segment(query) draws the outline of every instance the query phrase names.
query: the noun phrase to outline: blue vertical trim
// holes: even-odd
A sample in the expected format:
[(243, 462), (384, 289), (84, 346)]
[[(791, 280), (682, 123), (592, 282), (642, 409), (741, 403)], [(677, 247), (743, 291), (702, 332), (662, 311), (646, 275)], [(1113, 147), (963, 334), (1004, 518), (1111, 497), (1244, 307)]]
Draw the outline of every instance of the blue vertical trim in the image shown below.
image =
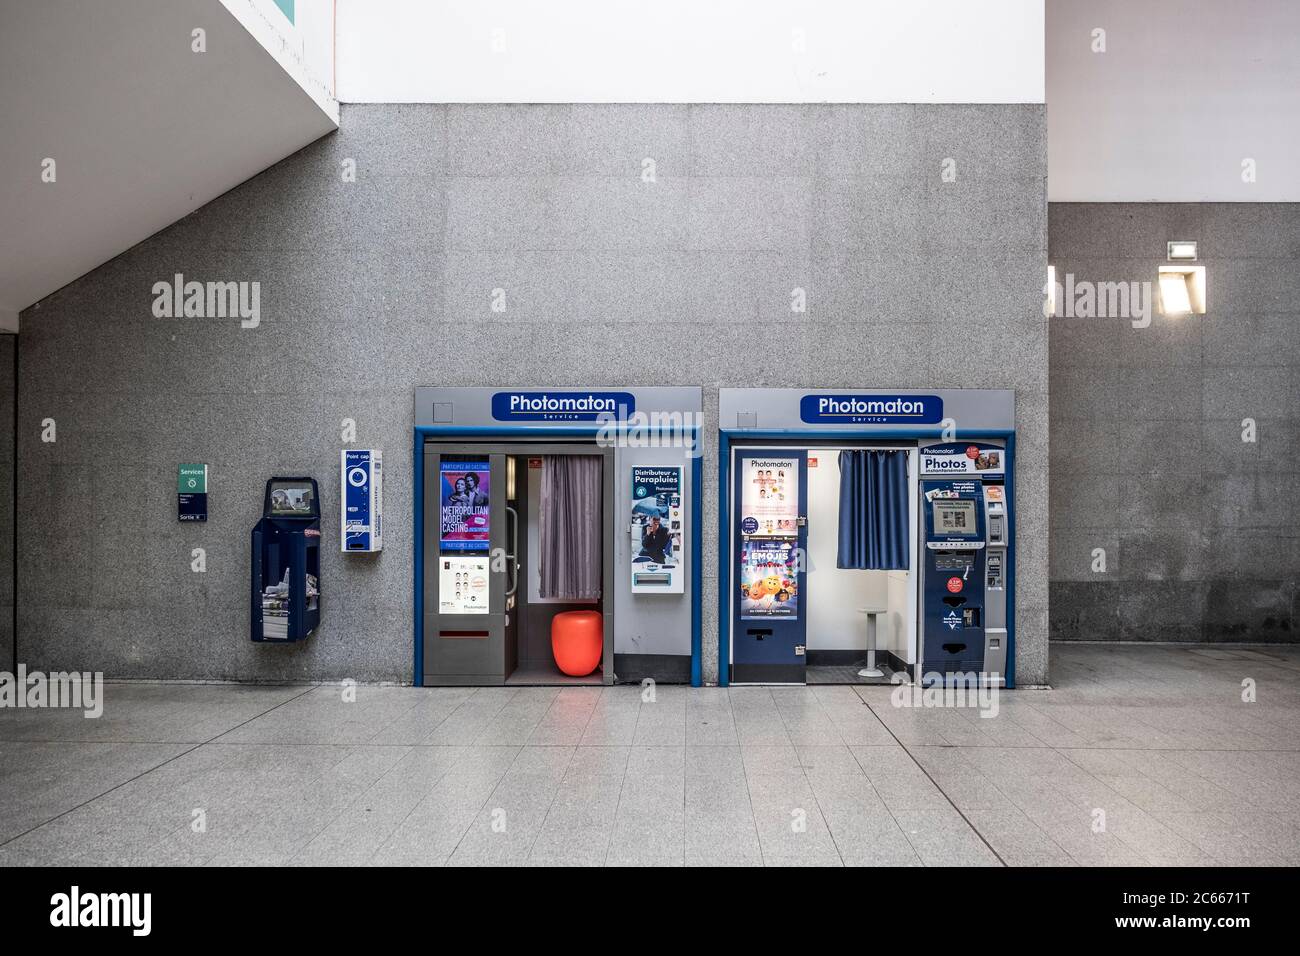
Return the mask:
[[(701, 454), (697, 454), (691, 462), (692, 561), (691, 572), (691, 608), (692, 630), (691, 657), (691, 687), (702, 687), (702, 565), (703, 561), (702, 538), (702, 472), (703, 458)], [(693, 445), (698, 453), (700, 436), (699, 429), (692, 429)]]
[(423, 518), (424, 480), (424, 437), (418, 428), (414, 436), (414, 487), (413, 491), (414, 503), (414, 633), (414, 686), (423, 686), (424, 604), (423, 579), (424, 549)]
[(728, 504), (730, 452), (730, 441), (726, 431), (719, 431), (718, 483), (719, 496), (718, 509), (719, 533), (718, 539), (719, 557), (718, 590), (718, 687), (729, 687), (730, 638), (729, 634), (731, 585), (730, 535), (730, 514)]
[(1018, 509), (1016, 505), (1014, 479), (1016, 460), (1014, 451), (1016, 435), (1012, 432), (1006, 436), (1005, 495), (1008, 501), (1008, 543), (1007, 596), (1007, 673), (1005, 677), (1005, 686), (1009, 689), (1015, 688), (1015, 629), (1016, 615), (1015, 592), (1016, 548), (1016, 517)]

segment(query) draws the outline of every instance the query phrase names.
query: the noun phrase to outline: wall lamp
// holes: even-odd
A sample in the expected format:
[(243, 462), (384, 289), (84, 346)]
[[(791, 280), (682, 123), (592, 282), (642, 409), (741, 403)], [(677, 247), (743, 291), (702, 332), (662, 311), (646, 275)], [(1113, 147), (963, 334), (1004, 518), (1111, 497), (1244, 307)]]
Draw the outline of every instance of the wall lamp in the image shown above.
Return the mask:
[(1160, 311), (1167, 316), (1177, 316), (1206, 313), (1206, 275), (1204, 266), (1195, 264), (1198, 250), (1196, 241), (1175, 240), (1167, 242), (1167, 263), (1158, 267), (1158, 285), (1160, 293)]

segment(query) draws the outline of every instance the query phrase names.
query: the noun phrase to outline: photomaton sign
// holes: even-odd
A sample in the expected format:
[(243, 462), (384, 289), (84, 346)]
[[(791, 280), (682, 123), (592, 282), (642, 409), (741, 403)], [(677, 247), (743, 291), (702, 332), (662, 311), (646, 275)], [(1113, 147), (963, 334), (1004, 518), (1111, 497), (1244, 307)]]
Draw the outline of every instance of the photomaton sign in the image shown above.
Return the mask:
[(498, 421), (562, 421), (585, 422), (605, 421), (614, 418), (625, 418), (635, 410), (635, 397), (629, 392), (510, 392), (493, 393), (491, 404), (492, 417)]
[(927, 425), (940, 423), (943, 418), (943, 400), (935, 395), (863, 395), (841, 394), (807, 394), (800, 399), (800, 417), (803, 422), (814, 424), (852, 424)]

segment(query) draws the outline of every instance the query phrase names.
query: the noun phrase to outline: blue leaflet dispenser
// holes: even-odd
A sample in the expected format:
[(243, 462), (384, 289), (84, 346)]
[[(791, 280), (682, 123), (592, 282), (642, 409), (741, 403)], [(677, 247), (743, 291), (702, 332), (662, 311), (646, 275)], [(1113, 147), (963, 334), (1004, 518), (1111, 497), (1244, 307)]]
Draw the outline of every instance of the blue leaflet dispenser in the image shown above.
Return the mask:
[(634, 466), (631, 470), (631, 589), (633, 593), (684, 593), (683, 548), (682, 468), (677, 466)]
[(316, 629), (320, 620), (320, 514), (317, 484), (314, 479), (303, 477), (274, 477), (267, 481), (264, 497), (263, 516), (252, 531), (250, 637), (253, 642), (289, 643), (305, 639)]
[(340, 548), (345, 553), (370, 553), (382, 551), (382, 453), (377, 449), (344, 449), (341, 453), (340, 485), (341, 489), (341, 527)]

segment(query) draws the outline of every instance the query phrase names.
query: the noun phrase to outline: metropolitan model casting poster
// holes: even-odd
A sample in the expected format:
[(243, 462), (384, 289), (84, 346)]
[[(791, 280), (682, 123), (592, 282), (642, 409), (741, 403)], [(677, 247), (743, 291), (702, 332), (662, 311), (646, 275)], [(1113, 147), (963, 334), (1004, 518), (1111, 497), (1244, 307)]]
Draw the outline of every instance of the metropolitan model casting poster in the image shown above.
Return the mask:
[(463, 551), (486, 550), (490, 539), (489, 496), (490, 466), (488, 462), (445, 461), (441, 463), (440, 538), (442, 551)]
[(742, 530), (749, 536), (790, 537), (798, 535), (798, 460), (794, 458), (747, 458), (745, 462), (742, 490)]
[(796, 619), (798, 614), (797, 579), (797, 542), (793, 540), (743, 540), (742, 544), (740, 578), (741, 596), (741, 618), (747, 620), (773, 618)]

